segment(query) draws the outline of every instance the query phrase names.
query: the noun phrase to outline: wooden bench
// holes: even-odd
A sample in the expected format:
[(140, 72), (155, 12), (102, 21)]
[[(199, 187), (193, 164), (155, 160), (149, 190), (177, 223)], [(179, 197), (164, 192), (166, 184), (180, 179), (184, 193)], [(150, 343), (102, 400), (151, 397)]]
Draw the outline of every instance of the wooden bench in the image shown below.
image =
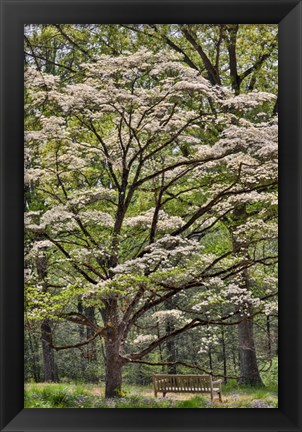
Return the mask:
[(218, 393), (219, 400), (221, 403), (222, 399), (222, 393), (221, 386), (222, 380), (213, 381), (211, 375), (175, 375), (171, 374), (167, 375), (161, 374), (154, 374), (153, 377), (154, 394), (156, 398), (158, 392), (162, 392), (164, 398), (167, 392), (197, 393), (210, 393), (212, 402), (214, 399), (214, 393)]

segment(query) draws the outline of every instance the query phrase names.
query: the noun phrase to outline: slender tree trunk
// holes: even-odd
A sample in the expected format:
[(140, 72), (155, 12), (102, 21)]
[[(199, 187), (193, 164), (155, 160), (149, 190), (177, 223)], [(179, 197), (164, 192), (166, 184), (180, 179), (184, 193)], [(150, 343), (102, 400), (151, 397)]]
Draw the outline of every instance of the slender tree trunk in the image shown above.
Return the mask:
[[(162, 345), (159, 345), (158, 349), (159, 351), (160, 362), (163, 362), (164, 361), (162, 349)], [(157, 328), (157, 336), (159, 340), (160, 336), (161, 338), (159, 325), (157, 322), (156, 330)], [(165, 367), (166, 366), (162, 365), (162, 372), (164, 375), (165, 371)]]
[(221, 331), (222, 349), (223, 366), (224, 376), (224, 382), (226, 385), (227, 381), (227, 366), (226, 351), (226, 347), (225, 340), (224, 329), (222, 325), (221, 327)]
[[(81, 351), (80, 360), (80, 365), (82, 376), (83, 378), (85, 374), (86, 364), (83, 351)], [(79, 334), (80, 340), (81, 342), (85, 340), (85, 331), (84, 327), (80, 325), (79, 328)], [(79, 296), (78, 305), (78, 312), (82, 314), (83, 312), (83, 308), (82, 301)]]
[[(57, 370), (55, 366), (54, 353), (51, 347), (52, 343), (52, 332), (51, 325), (49, 320), (46, 319), (41, 322), (41, 329), (42, 349), (44, 369), (44, 378), (45, 382), (58, 381)], [(42, 291), (47, 292), (48, 288), (46, 280), (47, 276), (47, 268), (48, 264), (46, 254), (42, 254), (37, 257), (36, 262), (38, 275), (42, 282)]]
[(240, 378), (239, 383), (242, 384), (254, 386), (262, 386), (263, 384), (260, 375), (257, 362), (256, 353), (253, 334), (253, 321), (251, 317), (245, 316), (238, 326), (239, 341), (240, 357)]
[(42, 345), (43, 360), (44, 368), (44, 382), (54, 382), (58, 381), (58, 377), (56, 371), (54, 357), (54, 353), (51, 347), (52, 339), (52, 332), (50, 324), (48, 320), (44, 320), (41, 325)]
[[(263, 386), (258, 367), (253, 330), (253, 326), (252, 309), (253, 308), (249, 307), (244, 315), (242, 321), (238, 325), (239, 344), (240, 372), (240, 378), (239, 383), (248, 385), (253, 386)], [(250, 288), (250, 280), (249, 275), (247, 270), (244, 270), (243, 273), (244, 282), (244, 286), (248, 291)]]
[(270, 318), (268, 315), (266, 321), (267, 332), (268, 344), (267, 348), (268, 358), (271, 359), (272, 355), (272, 351), (271, 334), (270, 322)]
[(213, 367), (212, 354), (211, 348), (210, 347), (208, 352), (209, 360), (209, 364), (210, 372), (211, 372), (213, 371)]
[[(93, 342), (89, 344), (89, 354), (87, 358), (89, 362), (96, 362), (97, 360), (97, 350), (96, 341), (93, 341)], [(93, 307), (87, 307), (85, 308), (84, 309), (84, 313), (87, 318), (92, 322), (96, 323), (95, 316), (95, 308)], [(89, 327), (87, 327), (86, 334), (87, 339), (89, 339), (92, 335), (93, 337), (93, 330)]]
[(232, 351), (233, 367), (235, 374), (237, 374), (237, 362), (236, 358), (237, 354), (237, 348), (236, 351), (233, 347)]
[[(167, 361), (172, 363), (176, 361), (176, 348), (175, 339), (171, 339), (166, 343), (167, 353)], [(173, 320), (167, 319), (166, 326), (166, 334), (171, 334), (175, 329), (175, 327), (172, 321)], [(174, 365), (168, 365), (167, 369), (169, 374), (177, 374), (177, 367), (174, 363)], [(172, 306), (169, 302), (165, 302), (165, 310), (169, 310), (173, 309), (173, 304)]]
[[(85, 373), (87, 362), (93, 362), (97, 361), (97, 350), (96, 341), (92, 341), (86, 348), (82, 350), (81, 354), (81, 369), (83, 374)], [(82, 301), (79, 297), (77, 308), (78, 306), (78, 312), (82, 314), (91, 321), (95, 323), (95, 307), (83, 307)], [(80, 341), (85, 341), (83, 340), (88, 339), (93, 336), (93, 331), (90, 327), (86, 327), (80, 326), (79, 331)]]
[(238, 70), (236, 50), (237, 42), (238, 24), (234, 24), (228, 27), (228, 35), (229, 35), (227, 47), (229, 53), (230, 73), (232, 87), (235, 92), (236, 96), (240, 94), (240, 79), (238, 74)]

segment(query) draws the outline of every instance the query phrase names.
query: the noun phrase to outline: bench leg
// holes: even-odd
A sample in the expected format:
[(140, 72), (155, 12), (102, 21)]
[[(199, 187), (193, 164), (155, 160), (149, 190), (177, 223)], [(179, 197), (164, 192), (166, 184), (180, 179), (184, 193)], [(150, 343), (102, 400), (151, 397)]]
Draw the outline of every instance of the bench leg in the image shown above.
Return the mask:
[(222, 402), (222, 385), (220, 381), (219, 388), (219, 401)]
[(157, 392), (158, 391), (154, 390), (154, 397), (157, 397)]
[(167, 396), (166, 395), (166, 392), (163, 392), (163, 397)]

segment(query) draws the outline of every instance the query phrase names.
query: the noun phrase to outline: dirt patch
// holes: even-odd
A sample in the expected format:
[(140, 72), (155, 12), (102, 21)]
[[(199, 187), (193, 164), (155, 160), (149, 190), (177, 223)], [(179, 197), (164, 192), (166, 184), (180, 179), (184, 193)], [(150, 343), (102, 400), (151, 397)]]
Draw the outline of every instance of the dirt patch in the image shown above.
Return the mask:
[(98, 387), (94, 387), (89, 390), (93, 395), (100, 397), (104, 397), (105, 395), (105, 393), (104, 388)]

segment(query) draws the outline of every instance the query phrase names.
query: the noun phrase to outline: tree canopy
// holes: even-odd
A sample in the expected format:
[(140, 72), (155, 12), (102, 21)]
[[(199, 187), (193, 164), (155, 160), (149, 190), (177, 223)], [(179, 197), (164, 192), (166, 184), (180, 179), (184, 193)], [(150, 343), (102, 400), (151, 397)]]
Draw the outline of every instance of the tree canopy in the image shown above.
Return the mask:
[[(164, 358), (158, 355), (162, 347), (186, 334), (196, 334), (200, 357), (219, 344), (221, 334), (256, 318), (277, 317), (277, 226), (278, 126), (276, 111), (276, 87), (265, 78), (275, 71), (276, 34), (266, 26), (210, 25), (50, 26), (29, 28), (26, 35), (25, 100), (25, 141), (26, 313), (30, 323), (55, 323), (62, 327), (65, 321), (87, 329), (86, 337), (60, 337), (56, 330), (47, 341), (48, 348), (59, 352), (71, 348), (83, 349), (99, 339), (103, 341), (107, 396), (118, 395), (121, 389), (123, 366), (131, 364), (180, 365), (216, 373), (201, 361), (188, 361), (175, 355)], [(262, 36), (261, 51), (247, 42)], [(45, 41), (57, 40), (52, 50), (45, 51)]]

